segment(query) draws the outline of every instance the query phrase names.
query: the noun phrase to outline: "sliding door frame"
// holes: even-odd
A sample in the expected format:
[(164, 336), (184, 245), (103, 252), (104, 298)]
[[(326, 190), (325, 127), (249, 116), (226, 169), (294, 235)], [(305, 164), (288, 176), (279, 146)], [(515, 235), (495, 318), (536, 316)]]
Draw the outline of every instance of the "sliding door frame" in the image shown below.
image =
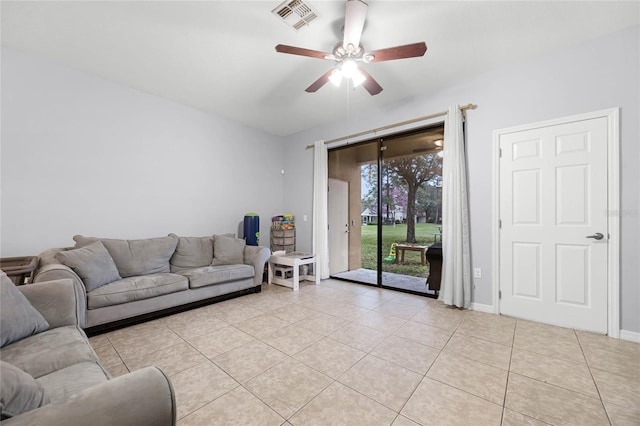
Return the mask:
[(384, 136), (360, 141), (330, 148), (329, 151), (376, 142), (377, 159), (376, 157), (377, 175), (377, 221), (376, 231), (377, 233), (377, 251), (376, 255), (377, 261), (376, 280), (376, 284), (353, 280), (346, 278), (333, 277), (331, 278), (377, 287), (383, 289), (387, 289), (433, 298), (438, 298), (437, 294), (432, 294), (410, 290), (398, 287), (394, 287), (383, 284), (383, 272), (382, 268), (383, 264), (383, 207), (382, 198), (383, 194), (382, 183), (382, 169), (384, 160), (385, 142), (389, 140), (421, 133), (434, 128), (444, 126), (444, 121), (437, 121), (422, 126), (393, 133)]

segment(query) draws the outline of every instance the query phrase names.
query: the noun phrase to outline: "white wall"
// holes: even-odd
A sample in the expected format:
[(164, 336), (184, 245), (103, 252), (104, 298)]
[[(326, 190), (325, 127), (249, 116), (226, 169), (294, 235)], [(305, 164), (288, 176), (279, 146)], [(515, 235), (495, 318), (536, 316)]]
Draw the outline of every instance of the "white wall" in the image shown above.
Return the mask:
[(69, 69), (15, 50), (2, 48), (1, 231), (1, 257), (35, 255), (47, 248), (73, 245), (72, 236), (78, 234), (119, 238), (139, 238), (163, 236), (171, 232), (187, 236), (198, 236), (237, 231), (246, 212), (257, 212), (261, 217), (262, 245), (268, 246), (270, 217), (282, 212), (282, 139), (200, 111)]
[[(640, 203), (639, 102), (640, 27), (635, 27), (531, 60), (495, 70), (435, 93), (417, 96), (381, 110), (372, 110), (342, 122), (316, 128), (287, 138), (286, 162), (289, 166), (285, 183), (285, 210), (299, 216), (312, 213), (312, 197), (309, 189), (312, 185), (313, 150), (305, 150), (303, 146), (319, 139), (329, 139), (444, 110), (452, 103), (465, 104), (471, 102), (478, 105), (478, 109), (468, 113), (467, 130), (472, 250), (473, 267), (482, 267), (483, 278), (475, 280), (474, 303), (492, 305), (492, 132), (496, 129), (614, 107), (621, 107), (621, 229), (621, 329), (640, 333), (640, 290), (639, 285)], [(298, 225), (298, 249), (311, 250), (311, 222)]]

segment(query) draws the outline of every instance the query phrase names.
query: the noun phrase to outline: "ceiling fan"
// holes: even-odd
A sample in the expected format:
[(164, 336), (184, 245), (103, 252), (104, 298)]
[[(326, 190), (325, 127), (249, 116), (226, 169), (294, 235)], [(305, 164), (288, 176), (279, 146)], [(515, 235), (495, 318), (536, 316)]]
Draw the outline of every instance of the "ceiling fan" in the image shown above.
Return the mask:
[(335, 61), (336, 66), (328, 71), (304, 90), (309, 93), (315, 92), (331, 80), (337, 87), (343, 78), (351, 79), (355, 87), (362, 85), (373, 96), (384, 90), (360, 64), (423, 56), (427, 49), (425, 42), (420, 42), (366, 52), (360, 44), (360, 40), (364, 26), (368, 5), (360, 0), (347, 0), (345, 17), (343, 41), (331, 53), (280, 44), (275, 47), (277, 52)]

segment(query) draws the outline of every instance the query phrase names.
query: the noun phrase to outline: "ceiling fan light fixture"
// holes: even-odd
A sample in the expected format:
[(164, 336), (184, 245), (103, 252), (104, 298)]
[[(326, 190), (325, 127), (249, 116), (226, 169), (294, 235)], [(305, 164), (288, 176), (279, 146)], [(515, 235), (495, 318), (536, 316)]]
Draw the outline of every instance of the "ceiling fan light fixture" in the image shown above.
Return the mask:
[(351, 78), (353, 83), (354, 88), (355, 87), (359, 87), (366, 79), (365, 75), (358, 69), (356, 69)]
[(340, 69), (336, 69), (330, 74), (329, 79), (333, 85), (334, 84), (337, 87), (339, 87), (341, 83), (343, 75), (342, 71)]
[(345, 78), (352, 78), (353, 76), (358, 70), (357, 64), (352, 60), (345, 60), (341, 67), (342, 74), (343, 74)]

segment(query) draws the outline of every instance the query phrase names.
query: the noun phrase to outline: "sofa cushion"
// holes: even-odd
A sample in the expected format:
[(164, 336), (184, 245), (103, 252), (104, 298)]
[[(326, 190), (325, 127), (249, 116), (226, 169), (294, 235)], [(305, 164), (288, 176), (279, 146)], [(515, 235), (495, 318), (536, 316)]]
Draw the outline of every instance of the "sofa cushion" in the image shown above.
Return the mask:
[(96, 241), (101, 241), (113, 259), (122, 278), (136, 276), (170, 272), (170, 268), (169, 261), (175, 250), (178, 242), (178, 236), (172, 236), (135, 240), (107, 239), (77, 235), (72, 238), (76, 241), (76, 248), (83, 247)]
[(164, 274), (156, 274), (126, 278), (106, 285), (87, 293), (87, 305), (88, 309), (95, 309), (103, 307), (121, 304), (138, 300), (147, 299), (188, 289), (188, 280), (185, 276), (169, 273)]
[(214, 257), (211, 265), (215, 266), (218, 265), (224, 265), (243, 264), (244, 256), (244, 249), (246, 244), (245, 240), (223, 235), (214, 235)]
[(52, 404), (66, 399), (70, 396), (98, 384), (108, 381), (108, 377), (103, 370), (97, 363), (91, 362), (84, 362), (72, 365), (38, 378), (37, 381), (44, 389), (49, 396)]
[[(171, 272), (207, 266), (211, 264), (213, 257), (213, 237), (178, 237), (178, 242), (177, 247), (170, 261), (171, 268)], [(174, 234), (169, 234), (169, 236), (177, 236)]]
[(0, 348), (24, 338), (48, 329), (49, 325), (42, 315), (35, 309), (21, 292), (17, 288), (4, 272), (0, 271)]
[(59, 264), (60, 262), (56, 256), (59, 252), (74, 249), (71, 247), (64, 248), (54, 248), (48, 249), (38, 254), (38, 270), (50, 264)]
[(96, 241), (81, 248), (65, 251), (60, 251), (55, 254), (55, 258), (65, 265), (74, 270), (82, 279), (87, 291), (91, 291), (105, 284), (121, 279), (114, 261), (102, 242)]
[(97, 362), (97, 358), (87, 341), (85, 334), (76, 326), (67, 326), (51, 329), (16, 342), (0, 350), (0, 358), (16, 366), (36, 378), (40, 377), (74, 364), (87, 361), (92, 362)]
[(239, 265), (224, 265), (203, 267), (181, 272), (180, 274), (189, 278), (189, 288), (195, 288), (248, 278), (254, 278), (254, 270), (253, 266), (241, 264)]
[(25, 372), (7, 362), (0, 361), (0, 403), (1, 419), (3, 420), (40, 407), (49, 403), (50, 399), (43, 386), (39, 383), (31, 376)]

